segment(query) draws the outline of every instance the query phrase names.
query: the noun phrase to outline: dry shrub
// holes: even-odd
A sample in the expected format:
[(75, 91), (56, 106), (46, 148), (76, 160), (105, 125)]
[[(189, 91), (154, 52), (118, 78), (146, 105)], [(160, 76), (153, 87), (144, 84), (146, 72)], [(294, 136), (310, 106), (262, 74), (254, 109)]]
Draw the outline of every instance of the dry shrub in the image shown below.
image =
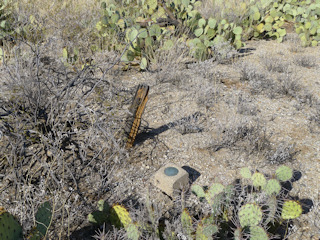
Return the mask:
[(0, 187), (0, 204), (18, 217), (25, 231), (29, 231), (34, 221), (30, 216), (34, 216), (37, 208), (45, 199), (49, 199), (55, 207), (52, 231), (49, 236), (53, 239), (69, 235), (71, 231), (86, 221), (86, 216), (92, 209), (92, 202), (110, 190), (114, 171), (119, 168), (127, 157), (126, 151), (123, 147), (123, 121), (127, 114), (123, 107), (129, 98), (120, 83), (107, 76), (105, 71), (101, 74), (96, 67), (90, 66), (84, 68), (80, 71), (76, 71), (66, 68), (59, 58), (49, 57), (43, 54), (49, 49), (34, 46), (30, 47), (22, 42), (18, 42), (13, 51), (14, 56), (9, 62), (5, 61), (1, 68), (1, 79), (3, 86), (0, 91), (1, 113), (0, 118), (1, 144), (0, 163), (1, 161), (0, 175), (2, 183)]
[(184, 43), (175, 42), (173, 46), (169, 49), (162, 48), (156, 49), (154, 53), (150, 53), (149, 57), (151, 62), (150, 71), (155, 71), (156, 75), (155, 76), (158, 83), (162, 83), (167, 82), (177, 85), (187, 77), (184, 73), (185, 64), (190, 60), (189, 55), (189, 50)]

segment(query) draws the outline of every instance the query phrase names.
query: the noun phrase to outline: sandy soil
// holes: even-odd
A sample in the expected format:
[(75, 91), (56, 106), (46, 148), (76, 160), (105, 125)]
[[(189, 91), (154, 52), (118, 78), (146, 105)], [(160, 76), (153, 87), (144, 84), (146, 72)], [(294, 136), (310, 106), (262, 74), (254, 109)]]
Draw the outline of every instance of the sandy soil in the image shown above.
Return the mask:
[[(149, 100), (144, 114), (140, 133), (137, 137), (135, 146), (131, 151), (131, 158), (137, 177), (131, 182), (137, 192), (142, 196), (151, 189), (155, 191), (148, 181), (155, 171), (168, 162), (190, 167), (201, 174), (194, 182), (201, 185), (209, 185), (213, 182), (231, 183), (238, 175), (238, 169), (245, 166), (271, 175), (280, 163), (290, 166), (301, 173), (301, 179), (293, 183), (292, 196), (296, 196), (300, 199), (312, 199), (314, 206), (308, 214), (304, 214), (296, 224), (297, 229), (291, 234), (290, 239), (320, 239), (320, 194), (319, 190), (320, 168), (320, 120), (315, 118), (320, 102), (320, 48), (300, 48), (294, 36), (290, 36), (283, 44), (272, 41), (254, 41), (248, 42), (242, 54), (226, 63), (218, 63), (210, 61), (185, 65), (181, 68), (174, 65), (168, 71), (167, 81), (159, 81), (159, 74), (147, 72), (127, 76), (123, 79), (131, 88), (142, 82), (150, 86)], [(232, 143), (232, 135), (244, 126), (253, 126), (254, 131), (260, 131), (259, 140), (263, 145), (262, 131), (270, 142), (271, 149), (252, 150), (249, 142), (241, 138)], [(264, 78), (275, 80), (275, 86), (258, 82), (241, 80), (241, 69), (253, 74), (264, 74)], [(282, 146), (293, 154), (271, 163), (267, 156)], [(171, 202), (164, 194), (158, 193), (160, 201)], [(281, 76), (289, 81), (279, 79)], [(259, 75), (251, 78), (258, 79)]]

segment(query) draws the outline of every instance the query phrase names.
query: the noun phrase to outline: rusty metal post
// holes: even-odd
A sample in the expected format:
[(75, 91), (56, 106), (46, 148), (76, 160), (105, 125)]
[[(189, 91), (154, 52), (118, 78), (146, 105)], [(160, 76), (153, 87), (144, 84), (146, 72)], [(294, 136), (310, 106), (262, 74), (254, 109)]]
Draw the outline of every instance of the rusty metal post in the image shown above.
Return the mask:
[(126, 144), (126, 148), (131, 148), (133, 145), (140, 126), (141, 122), (142, 115), (144, 111), (148, 98), (149, 86), (142, 84), (140, 84), (137, 89), (136, 93), (131, 106), (130, 106), (129, 110), (132, 115), (128, 117), (126, 125), (125, 130), (128, 135), (127, 143)]

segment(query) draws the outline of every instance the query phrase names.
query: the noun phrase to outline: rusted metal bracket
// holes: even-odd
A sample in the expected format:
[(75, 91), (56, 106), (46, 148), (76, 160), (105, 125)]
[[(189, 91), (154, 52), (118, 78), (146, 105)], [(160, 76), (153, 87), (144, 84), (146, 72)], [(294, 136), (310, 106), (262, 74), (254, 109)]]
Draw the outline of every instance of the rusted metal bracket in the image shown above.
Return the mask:
[(126, 148), (131, 148), (133, 145), (140, 126), (141, 122), (142, 115), (144, 111), (148, 98), (149, 86), (142, 84), (140, 84), (137, 89), (136, 93), (131, 106), (130, 106), (129, 110), (131, 114), (130, 115), (127, 119), (125, 130), (125, 131), (128, 135), (127, 143), (126, 144)]

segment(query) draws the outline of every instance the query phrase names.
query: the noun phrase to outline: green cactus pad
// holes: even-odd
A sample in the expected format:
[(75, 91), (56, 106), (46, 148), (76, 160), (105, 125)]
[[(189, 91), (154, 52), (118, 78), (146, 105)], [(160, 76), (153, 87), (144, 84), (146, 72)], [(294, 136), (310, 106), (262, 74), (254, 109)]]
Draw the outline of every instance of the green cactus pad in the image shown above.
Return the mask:
[(242, 229), (241, 228), (237, 228), (237, 230), (236, 228), (233, 234), (234, 236), (234, 240), (239, 240), (243, 239), (242, 236)]
[(296, 201), (292, 200), (287, 200), (289, 201), (285, 201), (282, 208), (281, 217), (286, 220), (289, 219), (294, 219), (298, 217), (302, 214), (302, 207), (300, 203)]
[(218, 226), (214, 224), (215, 222), (215, 220), (213, 216), (211, 215), (208, 216), (203, 218), (197, 226), (196, 235), (196, 240), (200, 239), (201, 240), (207, 240), (212, 239), (212, 235), (218, 232)]
[(141, 232), (139, 230), (138, 226), (135, 224), (131, 223), (126, 227), (126, 231), (127, 233), (128, 239), (134, 240), (138, 240), (141, 234)]
[(209, 189), (208, 188), (207, 194), (211, 195), (210, 196), (210, 197), (214, 197), (214, 196), (219, 194), (223, 192), (224, 188), (224, 186), (222, 184), (218, 183), (213, 183)]
[(205, 225), (201, 223), (199, 223), (197, 227), (196, 234), (196, 240), (208, 240), (212, 239), (212, 235), (218, 232), (218, 226), (216, 225), (211, 224), (209, 225)]
[(231, 184), (227, 185), (224, 189), (225, 198), (226, 202), (230, 202), (233, 198), (235, 191), (235, 186)]
[(88, 221), (93, 224), (99, 225), (103, 224), (103, 223), (108, 221), (108, 217), (110, 212), (110, 208), (108, 204), (108, 203), (101, 199), (101, 200), (98, 201), (98, 207), (99, 211), (95, 211), (89, 214), (88, 217)]
[(36, 217), (37, 227), (36, 225), (37, 230), (41, 233), (42, 236), (45, 236), (47, 232), (47, 230), (50, 224), (52, 217), (52, 208), (49, 202), (44, 202), (39, 208), (36, 214), (35, 219)]
[(16, 240), (21, 239), (22, 239), (22, 228), (18, 221), (16, 220), (14, 216), (7, 212), (5, 212), (2, 208), (0, 215), (0, 239)]
[(208, 20), (208, 24), (211, 29), (214, 29), (216, 27), (217, 23), (216, 19), (210, 18)]
[(182, 226), (185, 231), (186, 235), (187, 233), (189, 237), (192, 237), (193, 228), (192, 225), (192, 220), (190, 215), (188, 211), (186, 210), (188, 209), (184, 209), (181, 215), (181, 220)]
[(250, 240), (268, 240), (269, 238), (267, 233), (266, 232), (266, 231), (263, 227), (259, 226), (251, 226), (250, 229)]
[(268, 179), (266, 186), (265, 184), (264, 191), (269, 195), (276, 194), (276, 195), (280, 193), (281, 187), (279, 181), (275, 179), (270, 179), (269, 181)]
[(241, 176), (246, 179), (250, 179), (252, 176), (250, 169), (247, 167), (243, 167), (245, 168), (241, 168), (240, 171)]
[(195, 194), (198, 196), (196, 197), (203, 198), (205, 197), (205, 193), (202, 187), (198, 185), (194, 185), (191, 187), (191, 191)]
[(250, 204), (243, 205), (239, 211), (238, 215), (241, 227), (251, 226), (254, 226), (259, 224), (259, 223), (262, 219), (262, 213), (261, 208), (257, 205), (253, 203), (248, 203)]
[(130, 215), (126, 208), (118, 204), (115, 204), (112, 208), (110, 212), (109, 221), (110, 219), (111, 223), (117, 227), (121, 227), (122, 225), (125, 229), (126, 228), (132, 223), (132, 218), (131, 220)]
[(243, 31), (242, 27), (238, 26), (233, 29), (233, 33), (238, 35), (239, 34), (240, 35)]
[(266, 180), (265, 176), (262, 173), (256, 172), (252, 175), (253, 186), (258, 187), (263, 187), (265, 186), (267, 181)]
[(201, 219), (202, 226), (203, 225), (210, 225), (214, 224), (215, 220), (213, 216), (212, 215), (208, 215), (210, 216), (207, 216)]
[(93, 224), (100, 225), (104, 224), (103, 223), (108, 221), (108, 214), (106, 212), (100, 211), (95, 211), (91, 213), (88, 216), (88, 221)]
[(101, 199), (101, 200), (98, 201), (98, 207), (99, 211), (100, 211), (108, 213), (110, 210), (110, 208), (107, 202)]
[(291, 179), (293, 175), (293, 170), (290, 168), (286, 166), (280, 166), (276, 171), (276, 175), (279, 180), (282, 181), (287, 181)]
[(207, 202), (211, 205), (212, 213), (214, 213), (215, 215), (219, 215), (221, 212), (222, 203), (224, 202), (224, 196), (223, 194), (219, 194), (217, 195), (209, 201)]

